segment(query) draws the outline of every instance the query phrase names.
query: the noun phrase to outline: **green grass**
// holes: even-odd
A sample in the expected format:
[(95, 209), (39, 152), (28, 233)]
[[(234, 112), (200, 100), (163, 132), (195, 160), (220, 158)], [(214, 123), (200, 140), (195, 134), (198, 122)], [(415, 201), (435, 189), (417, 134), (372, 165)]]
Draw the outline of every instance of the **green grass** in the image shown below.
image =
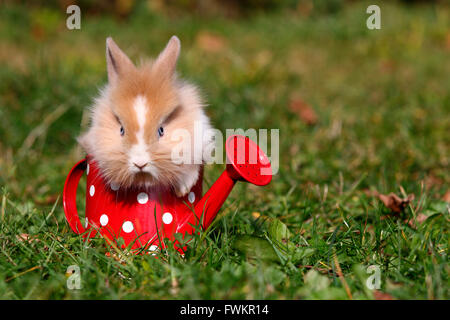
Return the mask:
[[(173, 17), (148, 12), (143, 5), (124, 22), (107, 16), (83, 16), (81, 31), (70, 31), (65, 28), (65, 14), (57, 10), (4, 5), (0, 12), (0, 298), (5, 299), (179, 299), (349, 299), (345, 285), (354, 299), (374, 299), (374, 293), (365, 286), (368, 265), (380, 265), (382, 291), (398, 299), (449, 299), (448, 235), (450, 207), (442, 199), (450, 184), (450, 10), (448, 6), (386, 4), (382, 5), (382, 30), (369, 32), (365, 26), (367, 3), (354, 3), (335, 13), (313, 14), (307, 17), (294, 12), (256, 14), (245, 19), (201, 18), (189, 14)], [(125, 256), (122, 263), (104, 254), (108, 251), (100, 239), (87, 243), (71, 232), (65, 220), (60, 197), (66, 175), (73, 164), (83, 156), (74, 139), (87, 124), (86, 108), (105, 80), (104, 41), (109, 34), (136, 61), (142, 56), (152, 56), (158, 53), (172, 34), (177, 34), (183, 43), (179, 69), (182, 76), (199, 84), (209, 103), (208, 112), (216, 128), (280, 128), (280, 170), (269, 186), (261, 188), (240, 183), (234, 189), (213, 226), (190, 243), (190, 249), (184, 259), (170, 250), (156, 259), (152, 256)], [(392, 215), (378, 199), (367, 195), (366, 190), (401, 194), (401, 188), (417, 197), (400, 218)], [(291, 96), (299, 96), (314, 108), (320, 121), (309, 127), (288, 109)], [(195, 40), (200, 31), (214, 32), (225, 39), (225, 46), (220, 52), (205, 52)], [(83, 289), (67, 290), (65, 272), (69, 265), (78, 265), (81, 270)], [(224, 166), (214, 165), (206, 168), (206, 188), (217, 178)], [(413, 228), (403, 220), (415, 219), (421, 213), (429, 218)], [(19, 234), (28, 234), (36, 239), (28, 242), (18, 239)], [(337, 276), (336, 257), (345, 280)]]

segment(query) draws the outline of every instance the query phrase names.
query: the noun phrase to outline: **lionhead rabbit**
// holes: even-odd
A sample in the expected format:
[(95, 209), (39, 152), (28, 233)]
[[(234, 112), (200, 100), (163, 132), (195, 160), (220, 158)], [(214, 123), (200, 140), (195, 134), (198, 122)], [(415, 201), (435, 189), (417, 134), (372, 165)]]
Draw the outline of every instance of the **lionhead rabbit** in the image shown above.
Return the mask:
[[(210, 129), (210, 122), (204, 111), (204, 105), (195, 86), (177, 78), (175, 70), (180, 50), (180, 40), (174, 35), (165, 48), (154, 61), (147, 61), (137, 68), (111, 38), (106, 39), (106, 54), (108, 82), (95, 100), (91, 110), (91, 123), (87, 132), (77, 138), (83, 148), (97, 163), (102, 176), (106, 182), (124, 188), (142, 187), (171, 188), (180, 197), (185, 195), (197, 181), (205, 147), (211, 140), (208, 134), (194, 135), (194, 127), (200, 125), (204, 134)], [(183, 146), (182, 150), (189, 150), (188, 161), (173, 161), (174, 148), (180, 149), (180, 142)], [(179, 140), (172, 135), (181, 130), (190, 134), (190, 139)]]

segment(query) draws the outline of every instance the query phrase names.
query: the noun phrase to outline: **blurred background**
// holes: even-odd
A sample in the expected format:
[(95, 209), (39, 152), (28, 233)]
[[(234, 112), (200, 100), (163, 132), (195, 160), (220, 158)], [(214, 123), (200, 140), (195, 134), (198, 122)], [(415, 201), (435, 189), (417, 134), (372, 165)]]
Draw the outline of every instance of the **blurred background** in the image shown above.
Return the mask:
[[(379, 209), (370, 196), (371, 192), (403, 192), (427, 196), (426, 209), (436, 204), (443, 210), (443, 201), (449, 201), (450, 123), (450, 11), (449, 1), (252, 0), (208, 1), (204, 0), (26, 1), (4, 1), (0, 2), (0, 185), (4, 203), (26, 212), (47, 212), (56, 205), (55, 222), (64, 225), (60, 197), (67, 172), (84, 155), (74, 140), (88, 124), (88, 108), (97, 92), (106, 83), (105, 40), (110, 35), (134, 62), (157, 55), (172, 35), (180, 37), (182, 48), (178, 69), (181, 76), (199, 86), (208, 104), (207, 112), (214, 126), (222, 130), (229, 128), (280, 128), (280, 170), (267, 188), (255, 188), (242, 184), (231, 194), (230, 206), (240, 203), (240, 215), (251, 218), (253, 213), (279, 217), (293, 230), (305, 227), (312, 212), (318, 212), (323, 223), (318, 229), (328, 232), (336, 219), (343, 218), (338, 204), (345, 205), (344, 211), (363, 220), (368, 210)], [(367, 6), (377, 3), (381, 9), (381, 30), (369, 30), (366, 26)], [(81, 9), (81, 30), (68, 30), (66, 7), (76, 3)], [(223, 168), (219, 165), (206, 168), (206, 184), (212, 183)], [(21, 227), (22, 232), (35, 233), (34, 225)], [(423, 296), (427, 295), (426, 290), (419, 286)]]
[[(336, 180), (339, 174), (355, 180), (364, 172), (370, 172), (364, 183), (381, 185), (425, 179), (432, 184), (448, 183), (449, 139), (449, 61), (450, 43), (448, 2), (440, 1), (385, 1), (381, 3), (382, 30), (368, 30), (366, 24), (368, 2), (340, 0), (229, 1), (176, 0), (54, 1), (2, 1), (0, 28), (0, 146), (2, 157), (1, 183), (8, 182), (10, 191), (19, 196), (38, 196), (57, 192), (71, 163), (82, 154), (75, 148), (75, 138), (87, 124), (86, 109), (106, 79), (104, 52), (105, 38), (110, 35), (135, 62), (158, 53), (173, 33), (181, 39), (182, 51), (179, 67), (180, 74), (199, 85), (209, 104), (208, 113), (217, 128), (279, 128), (281, 134), (282, 190), (287, 191), (293, 184)], [(68, 30), (66, 9), (72, 3), (81, 7), (81, 30)]]

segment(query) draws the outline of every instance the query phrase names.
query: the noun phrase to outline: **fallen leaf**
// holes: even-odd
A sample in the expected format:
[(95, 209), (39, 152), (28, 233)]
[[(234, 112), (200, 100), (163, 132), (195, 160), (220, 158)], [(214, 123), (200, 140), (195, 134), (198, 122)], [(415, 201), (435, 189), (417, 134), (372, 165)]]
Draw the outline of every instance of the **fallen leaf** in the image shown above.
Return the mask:
[(299, 1), (297, 6), (297, 10), (300, 14), (301, 16), (305, 17), (309, 17), (311, 13), (314, 8), (314, 5), (311, 0), (307, 1)]
[(299, 147), (297, 144), (292, 144), (289, 149), (289, 152), (291, 156), (293, 156), (297, 154), (298, 154), (300, 148)]
[(46, 35), (45, 32), (44, 28), (36, 24), (34, 24), (31, 29), (31, 33), (35, 40), (41, 40), (46, 37), (44, 36)]
[(23, 241), (28, 242), (35, 241), (39, 242), (40, 241), (37, 237), (33, 236), (30, 236), (30, 235), (26, 233), (22, 233), (22, 234), (16, 236), (17, 240), (19, 241)]
[(380, 68), (381, 72), (390, 74), (391, 73), (395, 71), (395, 66), (396, 68), (395, 62), (392, 60), (382, 60), (380, 64)]
[(318, 117), (313, 108), (308, 104), (302, 100), (298, 98), (290, 100), (290, 104), (289, 107), (292, 112), (296, 113), (303, 122), (308, 125), (313, 125), (317, 123), (318, 119)]
[(171, 288), (169, 290), (172, 295), (177, 295), (179, 291), (178, 281), (176, 277), (174, 277), (176, 276), (172, 277), (171, 284)]
[(449, 190), (444, 194), (443, 199), (444, 201), (450, 203), (450, 190)]
[(51, 194), (53, 195), (48, 195), (42, 198), (37, 198), (35, 199), (35, 203), (39, 205), (47, 205), (54, 204), (57, 200), (59, 197), (59, 195), (57, 194)]
[(126, 265), (126, 261), (117, 254), (113, 252), (111, 255), (112, 258), (118, 262), (123, 265)]
[(275, 292), (275, 289), (273, 285), (271, 284), (267, 284), (266, 287), (266, 291), (269, 295), (270, 294)]
[(253, 218), (258, 219), (259, 218), (261, 214), (258, 212), (252, 212), (252, 214)]
[(376, 290), (375, 289), (373, 293), (375, 300), (394, 300), (394, 299), (390, 294)]
[(401, 198), (395, 194), (391, 192), (389, 195), (379, 194), (378, 193), (378, 197), (388, 209), (395, 213), (401, 213), (415, 197), (414, 194), (410, 194), (405, 198)]
[(449, 50), (450, 50), (450, 32), (448, 32), (446, 36), (445, 45), (446, 49)]
[(416, 218), (416, 221), (419, 223), (423, 223), (428, 217), (427, 215), (420, 213), (419, 213)]
[(122, 17), (128, 16), (131, 12), (134, 6), (135, 2), (134, 0), (118, 0), (120, 1), (115, 1), (115, 12), (120, 16), (124, 16)]
[[(416, 222), (419, 224), (423, 223), (428, 217), (428, 216), (422, 213), (419, 213), (416, 217)], [(404, 221), (407, 222), (412, 228), (416, 228), (416, 225), (413, 219), (408, 219), (410, 220)]]
[(197, 35), (196, 39), (196, 43), (198, 47), (199, 47), (205, 51), (212, 52), (216, 53), (222, 50), (226, 47), (226, 40), (222, 37), (219, 35), (212, 33), (208, 31), (200, 31)]
[(427, 175), (424, 180), (425, 186), (429, 189), (434, 188), (432, 187), (437, 187), (441, 186), (444, 182), (443, 180), (439, 178), (432, 174), (431, 175)]
[(379, 194), (376, 190), (364, 189), (363, 192), (367, 195), (365, 196), (372, 197), (378, 197), (379, 195)]

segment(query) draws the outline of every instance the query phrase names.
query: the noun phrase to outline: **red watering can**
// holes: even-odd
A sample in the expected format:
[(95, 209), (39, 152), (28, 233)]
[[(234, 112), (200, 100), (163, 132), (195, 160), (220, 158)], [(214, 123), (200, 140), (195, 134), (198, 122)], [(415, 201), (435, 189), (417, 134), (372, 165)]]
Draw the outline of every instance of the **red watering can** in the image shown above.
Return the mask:
[[(104, 238), (113, 241), (123, 237), (124, 243), (122, 247), (129, 246), (133, 249), (145, 248), (149, 251), (154, 251), (165, 246), (164, 239), (174, 240), (176, 232), (182, 234), (195, 232), (194, 226), (200, 226), (204, 229), (208, 228), (231, 191), (237, 180), (246, 181), (261, 186), (267, 185), (271, 181), (272, 173), (270, 162), (265, 153), (251, 140), (247, 137), (235, 135), (228, 138), (226, 142), (226, 150), (227, 162), (226, 169), (202, 198), (202, 171), (197, 183), (186, 196), (179, 198), (173, 193), (167, 191), (163, 192), (150, 189), (126, 189), (122, 190), (114, 184), (107, 184), (102, 178), (96, 163), (89, 155), (74, 166), (67, 177), (63, 193), (63, 203), (66, 218), (73, 232), (94, 238), (98, 231)], [(86, 208), (84, 226), (80, 221), (76, 206), (76, 194), (79, 181), (85, 171), (87, 176)]]

